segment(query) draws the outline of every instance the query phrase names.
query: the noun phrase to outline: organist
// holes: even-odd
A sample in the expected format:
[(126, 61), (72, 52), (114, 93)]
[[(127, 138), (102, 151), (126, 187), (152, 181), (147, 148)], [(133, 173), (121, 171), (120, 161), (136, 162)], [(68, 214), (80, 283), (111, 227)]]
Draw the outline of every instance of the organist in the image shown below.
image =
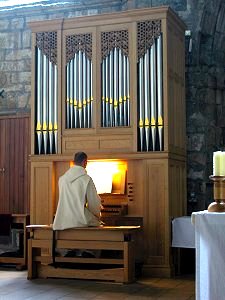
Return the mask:
[(53, 230), (62, 230), (77, 227), (99, 226), (101, 222), (100, 219), (101, 199), (97, 193), (95, 185), (91, 177), (87, 174), (85, 169), (87, 165), (87, 154), (83, 152), (77, 152), (74, 156), (74, 166), (69, 169), (64, 175), (59, 178), (59, 200), (53, 224)]

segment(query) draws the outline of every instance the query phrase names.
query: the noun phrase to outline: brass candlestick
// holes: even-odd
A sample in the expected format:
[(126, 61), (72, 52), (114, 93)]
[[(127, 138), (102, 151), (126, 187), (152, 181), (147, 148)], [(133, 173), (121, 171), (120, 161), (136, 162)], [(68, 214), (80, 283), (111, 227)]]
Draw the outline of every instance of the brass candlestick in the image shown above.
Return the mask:
[(225, 212), (225, 176), (216, 176), (212, 175), (208, 177), (214, 182), (214, 202), (211, 203), (208, 207), (208, 211), (211, 212)]

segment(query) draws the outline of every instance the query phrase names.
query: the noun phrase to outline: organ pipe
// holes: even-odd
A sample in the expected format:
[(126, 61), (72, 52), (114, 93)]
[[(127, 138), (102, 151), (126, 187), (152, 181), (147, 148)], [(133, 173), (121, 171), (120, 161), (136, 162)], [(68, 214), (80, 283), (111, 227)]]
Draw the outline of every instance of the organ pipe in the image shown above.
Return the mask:
[(67, 74), (66, 79), (67, 84), (66, 91), (66, 128), (70, 128), (70, 88), (69, 90), (70, 82), (70, 64), (67, 64), (66, 69), (66, 76)]
[(143, 58), (140, 58), (139, 65), (139, 128), (140, 144), (140, 148), (142, 152), (143, 150), (143, 137), (144, 131), (143, 133), (144, 117), (144, 111), (143, 86)]
[(123, 66), (122, 61), (123, 63), (122, 56), (122, 52), (120, 48), (119, 51), (119, 64), (118, 62), (119, 66), (119, 93), (118, 98), (119, 104), (118, 108), (119, 112), (119, 126), (122, 126), (123, 124), (123, 105), (122, 107), (123, 100), (122, 95), (123, 91), (122, 93), (123, 79)]
[(50, 154), (57, 153), (57, 132), (58, 128), (57, 121), (58, 123), (57, 112), (57, 66), (43, 53), (41, 49), (37, 47), (36, 62), (36, 74), (37, 78), (36, 89), (36, 132), (37, 154)]
[(105, 60), (105, 66), (106, 64), (105, 71), (105, 77), (106, 87), (105, 104), (106, 107), (105, 112), (106, 116), (105, 117), (105, 126), (108, 127), (109, 125), (109, 96), (110, 98), (109, 91), (109, 57), (107, 56)]
[(106, 61), (107, 60), (103, 59), (102, 64), (102, 126), (105, 127), (105, 107), (106, 91), (106, 70), (105, 72), (106, 65)]
[(44, 154), (47, 154), (47, 150), (48, 134), (47, 117), (47, 113), (48, 107), (47, 109), (48, 103), (48, 74), (47, 63), (48, 63), (46, 55), (43, 55), (43, 131), (44, 149)]
[(144, 84), (144, 122), (145, 134), (146, 146), (146, 150), (149, 151), (149, 137), (150, 113), (150, 106), (149, 87), (149, 51), (148, 49), (144, 56), (144, 79), (145, 77)]
[(58, 151), (58, 137), (58, 109), (57, 111), (58, 103), (58, 98), (57, 81), (58, 76), (57, 71), (57, 67), (58, 66), (54, 65), (54, 128), (53, 126), (54, 131), (54, 135), (55, 149), (55, 153), (59, 152)]
[(110, 90), (109, 103), (109, 123), (111, 128), (113, 125), (113, 51), (110, 52), (109, 65), (109, 75), (110, 73), (109, 78)]
[[(92, 60), (90, 63), (90, 96), (91, 94), (90, 99), (91, 99), (90, 106), (91, 106), (90, 111), (90, 118), (92, 118), (93, 114), (93, 69)], [(92, 119), (90, 119), (91, 121), (92, 123)]]
[(139, 137), (139, 146), (140, 151), (157, 151), (155, 150), (163, 151), (163, 81), (162, 58), (162, 37), (161, 35), (154, 39), (153, 43), (145, 52), (142, 57), (139, 58), (138, 67), (138, 92), (139, 90), (138, 99), (138, 108), (139, 113), (138, 117)]
[(86, 78), (87, 74), (86, 73), (86, 57), (84, 52), (83, 55), (83, 102), (82, 100), (83, 104), (83, 125), (85, 129), (87, 125), (86, 124), (86, 110), (87, 102), (86, 93), (87, 89)]
[(49, 151), (51, 155), (53, 152), (53, 109), (54, 109), (53, 105), (54, 87), (53, 70), (53, 66), (51, 61), (48, 61), (48, 69), (49, 79), (48, 98), (48, 124), (49, 142)]
[(73, 112), (74, 108), (72, 107), (74, 107), (73, 102), (74, 104), (74, 84), (73, 86), (74, 78), (74, 60), (71, 60), (69, 64), (70, 66), (70, 84), (69, 88), (70, 94), (69, 102), (70, 112), (70, 128), (73, 128), (73, 118), (74, 120), (73, 116), (74, 116)]
[(127, 114), (127, 125), (130, 126), (130, 72), (129, 61), (128, 57), (126, 57), (126, 61), (127, 73), (127, 101), (126, 105), (127, 111), (126, 116)]
[(127, 108), (126, 110), (127, 104), (126, 106), (127, 98), (127, 78), (128, 80), (127, 75), (127, 60), (125, 55), (124, 54), (123, 61), (123, 68), (124, 84), (124, 95), (123, 102), (124, 118), (124, 125), (128, 124), (127, 123)]
[(77, 115), (78, 99), (77, 101), (78, 97), (78, 66), (77, 61), (78, 57), (77, 53), (75, 53), (74, 60), (74, 71), (73, 69), (74, 75), (74, 80), (73, 84), (74, 88), (73, 87), (74, 93), (73, 103), (74, 109), (74, 127), (77, 128)]
[(113, 79), (114, 87), (114, 119), (113, 117), (115, 126), (118, 126), (118, 68), (117, 70), (118, 64), (118, 53), (117, 48), (114, 48), (114, 66), (113, 64), (114, 72), (114, 81)]
[(66, 70), (67, 74), (66, 79), (67, 80), (66, 87), (66, 108), (67, 113), (66, 116), (66, 122), (67, 128), (91, 128), (92, 108), (93, 97), (92, 94), (92, 63), (90, 59), (86, 56), (85, 52), (79, 51), (73, 55), (75, 56), (67, 64)]
[(101, 123), (103, 127), (107, 127), (130, 126), (130, 116), (129, 118), (130, 110), (130, 94), (130, 84), (129, 86), (130, 79), (129, 60), (127, 56), (123, 54), (122, 50), (120, 48), (114, 47), (109, 53), (102, 61), (102, 65), (101, 69), (102, 75), (102, 86), (101, 90), (102, 94), (102, 112), (101, 114), (102, 118)]
[(83, 98), (82, 89), (82, 80), (83, 76), (82, 71), (83, 71), (82, 64), (82, 53), (83, 52), (79, 51), (78, 62), (79, 67), (78, 84), (78, 91), (79, 89), (78, 96), (78, 105), (79, 121), (79, 127), (82, 128), (82, 96)]
[(151, 83), (150, 87), (151, 93), (151, 121), (150, 126), (151, 124), (152, 143), (153, 151), (155, 151), (155, 147), (156, 131), (156, 68), (155, 49), (155, 43), (153, 43), (153, 44), (150, 51), (151, 68), (150, 69), (151, 79), (150, 83)]
[(37, 102), (36, 108), (37, 107), (36, 113), (37, 111), (36, 124), (37, 141), (38, 147), (38, 154), (41, 154), (42, 138), (42, 103), (43, 99), (42, 94), (42, 73), (43, 57), (40, 49), (38, 47), (37, 49)]
[(91, 90), (90, 84), (91, 86), (91, 63), (89, 59), (87, 59), (87, 127), (90, 128), (91, 126), (91, 92), (90, 88)]
[(163, 138), (162, 134), (163, 130), (163, 115), (162, 102), (163, 98), (162, 93), (162, 69), (162, 36), (160, 35), (157, 39), (157, 87), (158, 103), (157, 101), (158, 107), (157, 111), (158, 113), (157, 115), (158, 119), (157, 121), (159, 133), (159, 139), (160, 151), (164, 150), (163, 149)]

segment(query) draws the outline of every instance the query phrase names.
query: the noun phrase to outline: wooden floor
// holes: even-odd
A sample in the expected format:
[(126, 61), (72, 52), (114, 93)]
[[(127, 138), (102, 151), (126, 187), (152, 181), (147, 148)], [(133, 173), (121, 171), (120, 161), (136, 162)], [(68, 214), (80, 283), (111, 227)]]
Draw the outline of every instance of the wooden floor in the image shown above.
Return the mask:
[(184, 276), (171, 279), (161, 279), (155, 278), (141, 279), (137, 282), (133, 284), (122, 285), (122, 284), (98, 282), (94, 281), (55, 279), (36, 279), (31, 281), (27, 280), (27, 271), (16, 271), (12, 268), (0, 268), (0, 300), (23, 300), (27, 299), (46, 300), (60, 299), (61, 300), (79, 300), (83, 299), (102, 300), (114, 299), (118, 300), (122, 299), (133, 300), (155, 299), (168, 300), (195, 300), (195, 283), (194, 276)]

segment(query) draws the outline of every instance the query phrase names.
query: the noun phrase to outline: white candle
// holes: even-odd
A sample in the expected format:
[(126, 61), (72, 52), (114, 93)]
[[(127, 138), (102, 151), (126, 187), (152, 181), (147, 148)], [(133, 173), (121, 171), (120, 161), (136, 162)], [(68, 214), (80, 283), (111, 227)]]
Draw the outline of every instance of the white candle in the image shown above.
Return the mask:
[(221, 176), (225, 176), (225, 152), (221, 152), (220, 161), (220, 174)]
[(222, 152), (220, 151), (216, 151), (218, 152), (214, 152), (213, 155), (213, 175), (216, 176), (220, 176), (221, 174), (220, 175), (221, 158), (221, 154)]

